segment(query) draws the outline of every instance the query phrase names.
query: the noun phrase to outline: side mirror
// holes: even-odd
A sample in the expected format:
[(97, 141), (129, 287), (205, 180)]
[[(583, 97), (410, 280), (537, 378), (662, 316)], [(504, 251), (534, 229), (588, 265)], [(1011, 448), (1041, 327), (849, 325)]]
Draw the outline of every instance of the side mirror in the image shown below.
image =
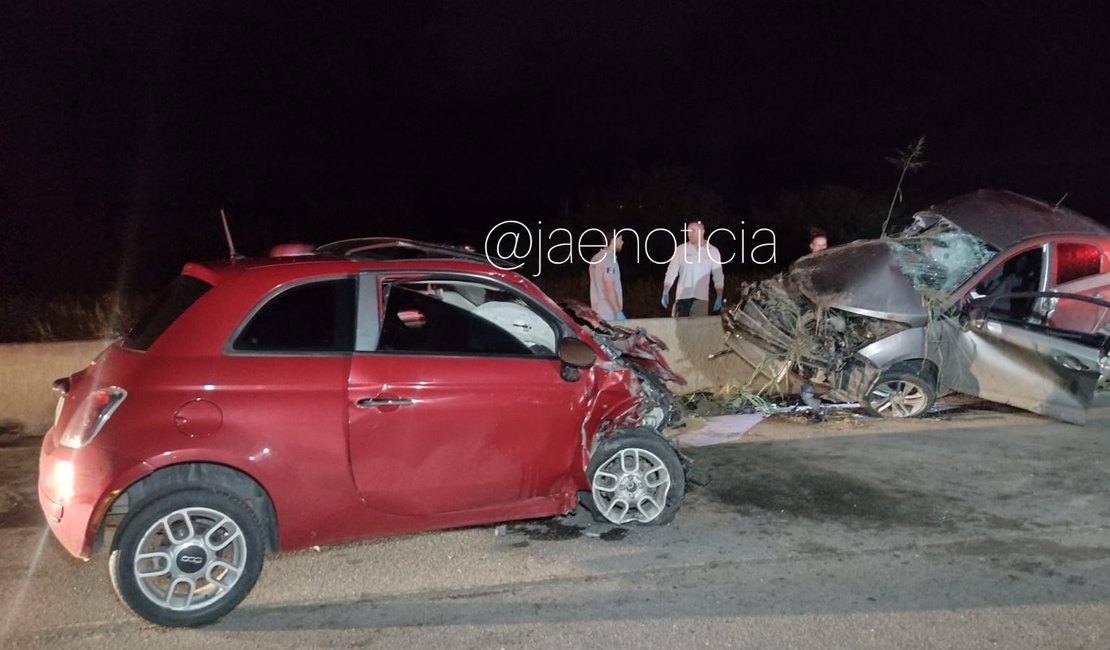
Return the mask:
[(560, 375), (563, 380), (570, 382), (577, 381), (581, 376), (581, 369), (591, 367), (596, 360), (596, 354), (587, 344), (575, 338), (568, 337), (560, 340), (558, 346), (558, 356), (562, 362)]
[(989, 307), (991, 301), (989, 297), (979, 297), (972, 295), (970, 300), (965, 303), (960, 311), (959, 318), (960, 324), (966, 329), (982, 329), (984, 320), (987, 314)]
[(577, 338), (568, 337), (560, 340), (558, 346), (558, 358), (566, 365), (575, 368), (587, 368), (593, 365), (597, 359), (596, 354), (591, 347)]

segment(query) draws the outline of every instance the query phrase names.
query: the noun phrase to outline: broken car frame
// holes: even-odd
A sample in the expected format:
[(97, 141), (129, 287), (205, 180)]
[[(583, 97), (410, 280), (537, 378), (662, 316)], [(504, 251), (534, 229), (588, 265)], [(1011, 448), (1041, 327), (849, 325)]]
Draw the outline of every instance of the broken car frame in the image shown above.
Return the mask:
[(898, 236), (852, 243), (803, 257), (781, 276), (743, 286), (740, 302), (722, 314), (727, 346), (755, 368), (751, 391), (787, 391), (806, 381), (824, 389), (826, 399), (856, 401), (874, 414), (896, 417), (918, 416), (928, 411), (937, 394), (954, 391), (1015, 406), (1068, 422), (1083, 423), (1097, 383), (1105, 368), (1110, 304), (1100, 299), (1110, 285), (1110, 230), (1079, 213), (1005, 191), (981, 190), (916, 213), (912, 224)]

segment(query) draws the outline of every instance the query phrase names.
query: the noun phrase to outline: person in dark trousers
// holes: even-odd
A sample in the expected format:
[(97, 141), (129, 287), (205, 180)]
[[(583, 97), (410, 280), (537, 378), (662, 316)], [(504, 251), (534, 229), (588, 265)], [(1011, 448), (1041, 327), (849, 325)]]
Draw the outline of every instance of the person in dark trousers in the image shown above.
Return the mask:
[(666, 271), (661, 302), (664, 309), (670, 308), (670, 290), (676, 283), (674, 315), (678, 317), (708, 316), (708, 301), (710, 282), (716, 287), (716, 299), (713, 306), (713, 311), (721, 310), (724, 291), (723, 272), (719, 250), (706, 240), (704, 225), (699, 221), (691, 221), (686, 225), (687, 241), (676, 248)]

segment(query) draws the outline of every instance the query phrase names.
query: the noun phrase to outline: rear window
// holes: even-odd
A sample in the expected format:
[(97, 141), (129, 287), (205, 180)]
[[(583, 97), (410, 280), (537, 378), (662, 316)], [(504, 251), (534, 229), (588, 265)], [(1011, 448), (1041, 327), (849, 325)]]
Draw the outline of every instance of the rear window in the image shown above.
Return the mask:
[(124, 340), (124, 345), (130, 349), (147, 350), (162, 333), (198, 299), (211, 288), (210, 284), (194, 277), (182, 275), (177, 277), (165, 291), (148, 309), (133, 328), (128, 333)]

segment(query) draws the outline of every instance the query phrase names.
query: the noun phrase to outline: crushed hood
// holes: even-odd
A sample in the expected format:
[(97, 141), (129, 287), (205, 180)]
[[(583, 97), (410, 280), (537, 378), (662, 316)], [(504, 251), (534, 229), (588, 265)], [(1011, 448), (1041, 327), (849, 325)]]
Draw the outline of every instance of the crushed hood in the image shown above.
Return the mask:
[(861, 315), (919, 325), (927, 321), (927, 314), (920, 295), (900, 268), (897, 259), (883, 240), (860, 240), (801, 258), (789, 270), (789, 280), (807, 298), (821, 307), (839, 309)]

